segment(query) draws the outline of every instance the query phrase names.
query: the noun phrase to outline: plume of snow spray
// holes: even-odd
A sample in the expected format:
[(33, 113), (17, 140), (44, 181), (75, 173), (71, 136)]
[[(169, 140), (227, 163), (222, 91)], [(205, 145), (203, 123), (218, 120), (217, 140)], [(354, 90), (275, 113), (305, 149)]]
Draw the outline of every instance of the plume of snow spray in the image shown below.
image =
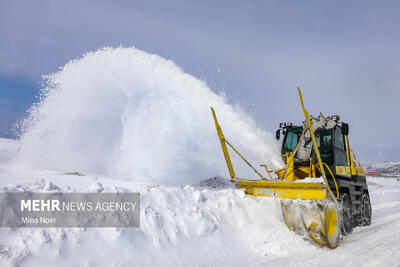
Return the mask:
[[(254, 122), (237, 107), (230, 106), (223, 97), (212, 92), (205, 83), (184, 72), (172, 62), (134, 48), (106, 48), (86, 54), (80, 59), (69, 62), (57, 73), (47, 76), (40, 101), (31, 108), (29, 118), (23, 122), (20, 151), (18, 161), (31, 166), (66, 171), (77, 171), (128, 179), (134, 181), (178, 184), (194, 182), (200, 179), (217, 175), (228, 176), (225, 163), (210, 111), (210, 105), (215, 108), (224, 133), (248, 159), (256, 164), (265, 163), (271, 168), (276, 168), (282, 165), (276, 143), (272, 135), (256, 127)], [(249, 173), (247, 166), (238, 163), (234, 157), (237, 174), (244, 176)]]

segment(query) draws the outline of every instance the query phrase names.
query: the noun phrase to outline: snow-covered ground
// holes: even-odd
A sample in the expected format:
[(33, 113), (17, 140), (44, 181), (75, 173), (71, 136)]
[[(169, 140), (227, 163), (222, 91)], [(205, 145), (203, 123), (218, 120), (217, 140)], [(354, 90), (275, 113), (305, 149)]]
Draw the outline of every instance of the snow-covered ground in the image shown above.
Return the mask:
[(372, 226), (355, 228), (352, 235), (344, 237), (337, 249), (333, 250), (324, 247), (320, 247), (288, 230), (282, 220), (278, 200), (268, 198), (247, 196), (242, 190), (234, 188), (227, 179), (221, 177), (206, 179), (198, 183), (179, 186), (167, 186), (148, 183), (121, 181), (108, 177), (83, 176), (76, 174), (65, 174), (52, 170), (23, 168), (12, 163), (19, 144), (15, 140), (0, 139), (0, 191), (5, 192), (23, 192), (27, 191), (42, 192), (56, 191), (69, 192), (116, 192), (129, 191), (141, 193), (141, 228), (34, 228), (0, 229), (0, 266), (35, 266), (222, 266), (398, 266), (400, 261), (399, 245), (400, 235), (400, 180), (393, 178), (368, 177), (368, 181), (373, 209)]

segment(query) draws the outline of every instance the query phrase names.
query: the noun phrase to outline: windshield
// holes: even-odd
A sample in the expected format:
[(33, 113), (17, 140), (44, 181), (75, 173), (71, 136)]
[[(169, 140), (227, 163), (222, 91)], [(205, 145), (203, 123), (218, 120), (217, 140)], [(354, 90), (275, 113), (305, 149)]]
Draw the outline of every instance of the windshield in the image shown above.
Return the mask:
[(287, 131), (287, 133), (285, 136), (282, 147), (282, 154), (288, 153), (289, 152), (293, 152), (295, 149), (302, 134), (303, 128), (301, 127), (296, 127)]
[[(332, 163), (332, 141), (333, 129), (320, 129), (315, 132), (316, 141), (320, 152), (321, 160), (329, 165), (333, 164)], [(288, 130), (283, 141), (282, 148), (282, 155), (289, 152), (294, 152), (302, 134), (303, 128), (301, 127), (295, 127)], [(312, 156), (316, 160), (314, 151)], [(309, 155), (307, 158), (311, 156)]]

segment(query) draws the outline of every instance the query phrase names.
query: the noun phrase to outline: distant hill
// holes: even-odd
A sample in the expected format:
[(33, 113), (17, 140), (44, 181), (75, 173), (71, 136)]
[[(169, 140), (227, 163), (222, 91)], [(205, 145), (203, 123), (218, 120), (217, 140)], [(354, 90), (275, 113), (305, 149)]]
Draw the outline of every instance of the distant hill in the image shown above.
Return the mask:
[(366, 169), (367, 173), (370, 172), (375, 172), (378, 174), (376, 175), (389, 176), (400, 176), (400, 162), (380, 162), (378, 163), (374, 163), (368, 164), (366, 165)]

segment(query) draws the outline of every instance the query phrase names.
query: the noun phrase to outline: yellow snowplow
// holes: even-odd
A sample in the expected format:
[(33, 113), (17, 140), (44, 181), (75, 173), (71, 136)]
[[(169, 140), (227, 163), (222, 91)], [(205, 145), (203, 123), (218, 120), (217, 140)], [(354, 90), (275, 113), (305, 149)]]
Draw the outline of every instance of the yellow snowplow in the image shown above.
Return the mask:
[[(341, 208), (338, 201), (340, 194), (334, 175), (327, 163), (326, 158), (322, 159), (319, 149), (321, 145), (320, 135), (316, 136), (312, 125), (318, 125), (310, 117), (304, 105), (301, 91), (298, 87), (299, 96), (305, 119), (299, 135), (292, 141), (292, 149), (282, 155), (285, 167), (275, 171), (276, 177), (272, 176), (268, 168), (264, 165), (269, 178), (265, 178), (225, 137), (219, 124), (214, 109), (211, 109), (218, 135), (231, 179), (239, 188), (243, 188), (247, 194), (258, 196), (275, 197), (280, 199), (284, 221), (289, 229), (301, 234), (306, 234), (319, 244), (333, 248), (337, 247), (341, 236)], [(250, 180), (237, 178), (228, 151), (228, 146), (244, 160), (249, 167), (253, 169), (261, 180)], [(328, 184), (326, 170), (328, 170), (330, 179)], [(336, 173), (340, 168), (334, 171)]]

